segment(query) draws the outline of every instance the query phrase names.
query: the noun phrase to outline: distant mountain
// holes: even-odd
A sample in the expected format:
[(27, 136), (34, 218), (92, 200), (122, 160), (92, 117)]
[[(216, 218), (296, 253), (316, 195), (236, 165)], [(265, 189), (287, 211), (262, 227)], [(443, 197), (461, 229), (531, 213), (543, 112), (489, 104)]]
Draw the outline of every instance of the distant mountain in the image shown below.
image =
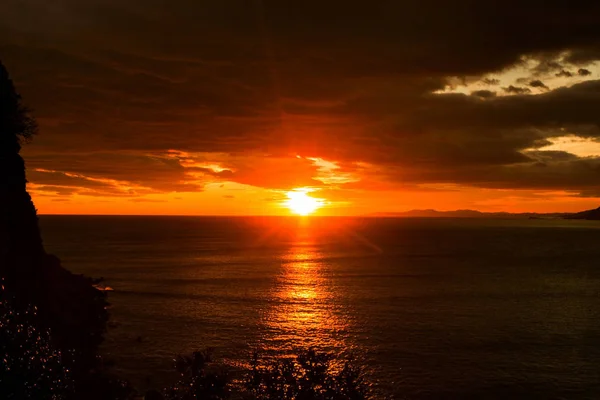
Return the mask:
[(440, 211), (432, 209), (427, 209), (423, 210), (412, 210), (403, 212), (385, 213), (376, 213), (376, 215), (381, 216), (409, 217), (434, 218), (440, 217), (463, 218), (482, 218), (486, 216), (485, 214), (479, 211), (473, 210)]
[(483, 212), (475, 210), (471, 210), (467, 209), (463, 210), (445, 211), (440, 211), (432, 209), (426, 209), (424, 210), (413, 210), (402, 212), (385, 213), (387, 212), (371, 214), (375, 216), (386, 217), (425, 218), (518, 218), (541, 219), (547, 219), (568, 218), (576, 214), (560, 213), (519, 213), (497, 212)]
[(566, 219), (572, 219), (593, 220), (600, 220), (600, 207), (598, 208), (584, 211), (572, 214), (565, 216)]

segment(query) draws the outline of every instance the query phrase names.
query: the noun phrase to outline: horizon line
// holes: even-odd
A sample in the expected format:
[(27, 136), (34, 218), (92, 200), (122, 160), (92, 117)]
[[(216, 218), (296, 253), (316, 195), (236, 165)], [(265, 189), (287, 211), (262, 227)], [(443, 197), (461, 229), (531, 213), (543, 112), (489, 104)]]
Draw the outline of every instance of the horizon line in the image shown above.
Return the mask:
[[(429, 217), (404, 215), (412, 212), (434, 212), (442, 214), (446, 213), (469, 212), (476, 212), (482, 214), (498, 214), (517, 215), (530, 214), (543, 215), (572, 214), (589, 210), (584, 210), (573, 212), (557, 211), (547, 212), (525, 211), (520, 212), (498, 211), (484, 211), (469, 209), (448, 210), (444, 211), (432, 209), (411, 209), (413, 210), (402, 211), (376, 212), (365, 214), (331, 215), (315, 215), (259, 214), (117, 214), (119, 213), (111, 214), (95, 213), (87, 214), (83, 213), (79, 214), (75, 213), (38, 213), (38, 216), (105, 216), (154, 217), (237, 217), (241, 218), (256, 217), (279, 217), (305, 219), (312, 218), (340, 218), (357, 217), (380, 218), (444, 218), (443, 216), (437, 217)], [(470, 218), (468, 217), (453, 217), (456, 218)]]

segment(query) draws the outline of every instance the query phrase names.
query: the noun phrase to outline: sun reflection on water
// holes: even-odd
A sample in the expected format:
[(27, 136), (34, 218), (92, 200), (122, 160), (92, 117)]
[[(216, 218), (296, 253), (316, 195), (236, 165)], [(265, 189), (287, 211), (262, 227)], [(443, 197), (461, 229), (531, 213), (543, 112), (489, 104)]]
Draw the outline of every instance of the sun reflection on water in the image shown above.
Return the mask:
[(281, 257), (281, 270), (270, 297), (270, 307), (264, 315), (265, 333), (262, 338), (268, 350), (281, 353), (310, 348), (315, 348), (328, 351), (348, 348), (348, 319), (338, 302), (331, 277), (330, 266), (325, 262), (316, 242), (311, 236), (308, 228), (299, 228), (298, 234), (288, 252)]

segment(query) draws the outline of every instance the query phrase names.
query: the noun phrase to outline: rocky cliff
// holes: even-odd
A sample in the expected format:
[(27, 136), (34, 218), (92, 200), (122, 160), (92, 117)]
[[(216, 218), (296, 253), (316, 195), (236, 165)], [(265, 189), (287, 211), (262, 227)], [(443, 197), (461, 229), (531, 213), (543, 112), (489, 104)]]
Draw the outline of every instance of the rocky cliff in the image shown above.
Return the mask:
[[(95, 280), (74, 274), (63, 268), (59, 259), (46, 253), (42, 242), (36, 210), (27, 189), (25, 163), (20, 154), (21, 145), (29, 140), (36, 132), (36, 124), (28, 109), (24, 107), (4, 66), (0, 62), (0, 277), (2, 284), (0, 295), (0, 306), (6, 308), (9, 303), (11, 309), (1, 310), (8, 315), (26, 315), (27, 310), (36, 310), (36, 319), (24, 322), (25, 329), (40, 332), (50, 332), (51, 345), (62, 355), (62, 360), (71, 372), (75, 382), (79, 384), (78, 397), (85, 389), (87, 380), (98, 363), (97, 351), (103, 337), (108, 316), (105, 294), (94, 287)], [(27, 362), (26, 356), (12, 360), (19, 363)], [(5, 372), (10, 371), (10, 366), (3, 365)], [(27, 327), (29, 323), (36, 326)], [(3, 343), (5, 347), (11, 344)]]

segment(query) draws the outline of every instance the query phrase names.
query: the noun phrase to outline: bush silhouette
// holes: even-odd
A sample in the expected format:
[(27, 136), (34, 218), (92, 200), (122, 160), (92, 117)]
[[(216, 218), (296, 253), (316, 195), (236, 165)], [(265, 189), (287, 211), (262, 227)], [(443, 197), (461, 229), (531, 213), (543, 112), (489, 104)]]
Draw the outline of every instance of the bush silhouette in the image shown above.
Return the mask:
[(198, 351), (189, 356), (178, 356), (175, 360), (175, 368), (181, 377), (180, 380), (173, 385), (164, 390), (164, 400), (190, 400), (195, 399), (218, 400), (228, 398), (231, 390), (231, 382), (227, 371), (212, 364), (211, 351)]
[(250, 373), (246, 380), (246, 388), (253, 399), (339, 400), (360, 400), (368, 398), (368, 387), (364, 378), (362, 369), (353, 363), (353, 359), (340, 360), (331, 353), (320, 353), (312, 349), (300, 353), (295, 359), (286, 359), (263, 362), (255, 355), (252, 361)]
[(17, 93), (4, 65), (0, 61), (0, 148), (5, 151), (16, 152), (20, 151), (20, 144), (29, 140), (36, 134), (38, 129), (36, 121), (32, 116), (29, 108), (25, 107), (21, 101), (21, 96)]
[(260, 359), (256, 353), (252, 359), (250, 370), (245, 372), (241, 379), (232, 379), (236, 375), (213, 363), (210, 351), (196, 352), (189, 356), (179, 356), (175, 361), (175, 367), (181, 378), (173, 385), (164, 390), (162, 394), (157, 391), (148, 392), (145, 398), (149, 400), (185, 400), (200, 399), (221, 400), (229, 398), (251, 400), (363, 400), (369, 398), (369, 389), (363, 376), (363, 369), (354, 364), (353, 359), (340, 359), (330, 353), (318, 352), (314, 350), (301, 351), (295, 358), (285, 359)]

